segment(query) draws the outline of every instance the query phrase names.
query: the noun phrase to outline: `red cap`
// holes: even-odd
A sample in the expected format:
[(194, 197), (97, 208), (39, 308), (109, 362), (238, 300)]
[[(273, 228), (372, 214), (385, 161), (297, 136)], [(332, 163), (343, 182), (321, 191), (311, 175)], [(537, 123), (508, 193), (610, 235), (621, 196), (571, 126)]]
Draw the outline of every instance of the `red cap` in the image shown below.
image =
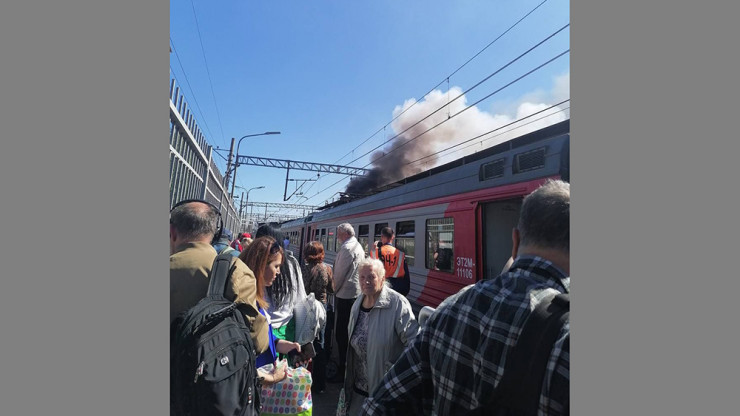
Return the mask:
[(242, 237), (243, 236), (245, 238), (252, 238), (250, 233), (243, 233)]

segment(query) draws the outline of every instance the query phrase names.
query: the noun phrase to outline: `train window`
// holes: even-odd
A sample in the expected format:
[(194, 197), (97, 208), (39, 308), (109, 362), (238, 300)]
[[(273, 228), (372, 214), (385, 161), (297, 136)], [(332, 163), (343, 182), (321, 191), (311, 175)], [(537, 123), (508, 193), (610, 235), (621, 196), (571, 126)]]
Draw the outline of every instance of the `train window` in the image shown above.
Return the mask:
[(326, 250), (327, 246), (327, 238), (326, 231), (328, 231), (324, 228), (321, 229), (320, 237), (320, 241)]
[(439, 218), (437, 219), (428, 219), (426, 222), (426, 267), (429, 269), (445, 271), (451, 273), (453, 271), (454, 245), (454, 218)]
[(414, 257), (415, 249), (415, 221), (401, 221), (396, 223), (396, 229), (395, 246), (404, 252), (407, 266), (414, 266), (415, 255)]
[(380, 241), (381, 232), (382, 228), (387, 227), (388, 225), (388, 223), (377, 223), (379, 224), (375, 224), (374, 241), (375, 242)]
[(369, 225), (359, 225), (358, 232), (358, 241), (364, 249), (366, 257), (368, 254), (369, 256), (368, 247), (369, 229)]
[(335, 228), (332, 228), (328, 229), (328, 243), (326, 249), (328, 251), (336, 251), (335, 243), (336, 239), (335, 232)]

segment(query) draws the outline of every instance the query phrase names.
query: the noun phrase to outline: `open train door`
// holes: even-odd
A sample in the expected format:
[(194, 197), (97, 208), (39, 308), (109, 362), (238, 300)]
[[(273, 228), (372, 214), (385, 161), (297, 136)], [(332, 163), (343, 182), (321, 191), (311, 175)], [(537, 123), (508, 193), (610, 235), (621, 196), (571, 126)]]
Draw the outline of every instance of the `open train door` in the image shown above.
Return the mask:
[(517, 224), (522, 203), (522, 198), (518, 198), (481, 204), (481, 214), (480, 218), (481, 224), (477, 228), (482, 234), (482, 240), (483, 278), (490, 278), (498, 276), (511, 255), (513, 246), (512, 239), (512, 230)]

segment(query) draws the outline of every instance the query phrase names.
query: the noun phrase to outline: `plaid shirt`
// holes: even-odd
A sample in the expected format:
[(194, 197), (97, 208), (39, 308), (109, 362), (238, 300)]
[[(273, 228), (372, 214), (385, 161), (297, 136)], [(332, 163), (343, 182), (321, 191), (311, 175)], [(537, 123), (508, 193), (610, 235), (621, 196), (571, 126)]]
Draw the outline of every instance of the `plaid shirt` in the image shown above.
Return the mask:
[[(526, 319), (542, 298), (552, 293), (568, 292), (570, 278), (550, 262), (540, 257), (519, 256), (507, 272), (494, 279), (485, 280), (464, 289), (444, 301), (429, 319), (416, 339), (404, 352), (385, 376), (382, 382), (364, 403), (363, 414), (372, 415), (417, 414), (446, 415), (463, 414), (471, 409), (485, 405), (501, 379), (508, 353), (516, 343)], [(569, 323), (561, 331), (549, 359), (539, 403), (539, 415), (561, 415), (569, 403)]]

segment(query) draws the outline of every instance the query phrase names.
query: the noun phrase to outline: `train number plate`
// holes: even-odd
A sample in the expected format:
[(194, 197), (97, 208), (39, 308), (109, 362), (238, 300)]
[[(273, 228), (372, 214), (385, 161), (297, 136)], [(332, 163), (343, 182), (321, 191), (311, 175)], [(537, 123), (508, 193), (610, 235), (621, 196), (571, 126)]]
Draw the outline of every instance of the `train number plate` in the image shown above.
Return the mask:
[(473, 279), (473, 271), (475, 264), (472, 258), (464, 257), (456, 257), (456, 273), (458, 277), (469, 279)]

